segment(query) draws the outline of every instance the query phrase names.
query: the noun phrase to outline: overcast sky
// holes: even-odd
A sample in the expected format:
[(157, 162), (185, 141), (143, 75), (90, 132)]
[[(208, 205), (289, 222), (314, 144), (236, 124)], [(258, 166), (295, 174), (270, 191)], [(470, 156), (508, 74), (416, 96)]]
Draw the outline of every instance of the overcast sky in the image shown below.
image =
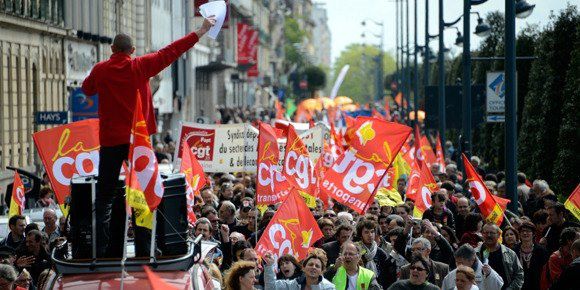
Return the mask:
[[(315, 0), (314, 3), (325, 3), (329, 20), (329, 25), (332, 35), (332, 63), (344, 48), (352, 43), (380, 44), (380, 39), (369, 35), (369, 33), (380, 34), (381, 30), (379, 26), (370, 23), (363, 27), (360, 22), (366, 18), (385, 23), (384, 40), (385, 50), (394, 52), (396, 45), (396, 5), (395, 0)], [(553, 11), (557, 13), (566, 7), (568, 3), (579, 6), (580, 0), (527, 0), (532, 4), (536, 4), (533, 14), (525, 19), (516, 19), (516, 26), (517, 32), (529, 24), (537, 24), (543, 27), (549, 22), (549, 16)], [(444, 16), (446, 23), (458, 18), (463, 13), (463, 0), (444, 0)], [(482, 17), (492, 11), (505, 11), (505, 0), (490, 0), (483, 4), (472, 7), (472, 11), (482, 12)], [(429, 34), (438, 34), (438, 0), (429, 0)], [(417, 0), (418, 12), (418, 37), (420, 46), (424, 44), (425, 16), (425, 0)], [(447, 29), (444, 34), (446, 46), (452, 48), (452, 53), (458, 54), (462, 49), (453, 45), (456, 35), (456, 29)], [(410, 27), (411, 41), (413, 40), (414, 0), (409, 0)], [(479, 46), (480, 38), (472, 34), (471, 41), (472, 50)], [(472, 33), (477, 23), (476, 16), (471, 16)], [(437, 39), (430, 42), (432, 49), (437, 50)], [(363, 30), (368, 32), (366, 38), (360, 37)], [(463, 26), (461, 20), (457, 25), (461, 31)]]

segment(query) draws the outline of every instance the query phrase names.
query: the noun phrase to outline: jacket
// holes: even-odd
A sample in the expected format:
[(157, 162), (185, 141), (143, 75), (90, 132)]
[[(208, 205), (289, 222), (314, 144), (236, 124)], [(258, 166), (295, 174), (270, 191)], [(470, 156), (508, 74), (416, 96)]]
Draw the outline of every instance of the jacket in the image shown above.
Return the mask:
[[(502, 253), (502, 258), (504, 269), (506, 276), (504, 282), (507, 286), (506, 290), (517, 289), (521, 289), (523, 285), (524, 279), (524, 271), (522, 266), (517, 255), (514, 251), (503, 245), (500, 245), (500, 249)], [(478, 257), (480, 260), (483, 259), (483, 247), (477, 248)]]
[(336, 260), (338, 257), (341, 250), (341, 246), (338, 241), (331, 241), (333, 242), (329, 242), (322, 245), (322, 249), (326, 252), (328, 260), (327, 265), (331, 265), (335, 264)]
[(580, 277), (580, 258), (576, 258), (562, 273), (557, 281), (552, 285), (550, 289), (559, 290), (567, 290), (578, 289), (578, 277)]
[[(427, 280), (431, 283), (439, 287), (441, 287), (444, 278), (448, 275), (449, 271), (449, 265), (429, 259), (430, 265), (429, 276)], [(412, 264), (407, 264), (401, 268), (401, 272), (400, 279), (410, 279), (410, 265)]]
[[(491, 272), (486, 278), (482, 271), (483, 264), (477, 259), (474, 267), (475, 277), (475, 282), (478, 288), (481, 289), (491, 290), (492, 289), (501, 289), (504, 283), (501, 277), (495, 270), (491, 269)], [(456, 284), (455, 280), (456, 276), (456, 270), (452, 270), (444, 279), (441, 288), (443, 290), (453, 290)]]
[[(357, 282), (357, 290), (367, 289), (370, 290), (379, 290), (383, 288), (377, 283), (375, 273), (363, 267), (359, 267)], [(332, 282), (335, 286), (337, 290), (345, 290), (348, 283), (348, 279), (346, 270), (342, 265), (337, 271), (332, 280)], [(364, 284), (364, 287), (361, 286)]]
[(114, 53), (109, 60), (97, 63), (83, 82), (82, 89), (85, 95), (90, 96), (98, 94), (99, 134), (101, 146), (115, 146), (130, 143), (129, 137), (132, 126), (133, 111), (135, 107), (137, 94), (139, 90), (143, 111), (143, 115), (146, 121), (149, 134), (153, 134), (157, 132), (151, 91), (148, 79), (156, 75), (176, 60), (181, 55), (192, 47), (199, 39), (195, 33), (191, 33), (158, 51), (141, 56), (132, 59), (129, 54), (122, 52)]
[[(273, 290), (301, 290), (305, 285), (306, 281), (303, 275), (295, 279), (289, 280), (277, 280), (274, 272), (273, 266), (264, 266), (264, 279), (265, 285), (264, 289)], [(318, 285), (312, 285), (311, 288), (313, 290), (334, 290), (336, 289), (333, 283), (321, 276)]]

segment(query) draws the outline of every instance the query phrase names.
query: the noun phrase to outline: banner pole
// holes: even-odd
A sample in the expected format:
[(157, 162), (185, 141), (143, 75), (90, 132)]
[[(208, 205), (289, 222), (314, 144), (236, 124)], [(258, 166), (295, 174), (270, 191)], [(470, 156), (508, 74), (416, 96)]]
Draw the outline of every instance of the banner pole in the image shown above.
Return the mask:
[(121, 276), (120, 289), (123, 290), (124, 288), (125, 268), (125, 264), (127, 257), (127, 248), (128, 238), (129, 218), (129, 212), (130, 208), (127, 204), (127, 200), (125, 200), (126, 202), (126, 208), (125, 223), (124, 234), (123, 251), (123, 255), (121, 261)]
[(153, 211), (153, 217), (151, 235), (150, 255), (150, 261), (152, 264), (155, 260), (155, 250), (156, 234), (157, 214), (157, 209)]

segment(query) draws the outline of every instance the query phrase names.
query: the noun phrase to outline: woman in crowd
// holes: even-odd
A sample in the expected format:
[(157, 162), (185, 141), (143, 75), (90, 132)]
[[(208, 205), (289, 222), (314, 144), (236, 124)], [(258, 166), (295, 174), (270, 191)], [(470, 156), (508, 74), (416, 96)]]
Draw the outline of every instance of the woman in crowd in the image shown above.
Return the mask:
[(254, 262), (244, 261), (241, 261), (234, 263), (230, 269), (227, 273), (225, 277), (225, 290), (255, 290), (254, 285), (256, 282), (256, 273), (255, 269), (256, 265)]
[(284, 280), (292, 280), (302, 275), (302, 268), (300, 264), (296, 258), (293, 255), (287, 254), (282, 256), (278, 260), (278, 270), (277, 279)]
[(475, 285), (475, 274), (472, 268), (466, 266), (460, 265), (457, 268), (455, 282), (456, 280), (456, 287), (453, 289), (460, 290), (476, 290), (480, 289)]
[(459, 241), (456, 235), (454, 230), (447, 226), (444, 226), (440, 227), (440, 232), (443, 237), (447, 240), (452, 247), (454, 251), (457, 250), (457, 249), (459, 245)]
[(519, 258), (524, 270), (524, 280), (523, 289), (532, 290), (540, 290), (540, 277), (539, 273), (541, 272), (543, 265), (545, 265), (549, 257), (549, 256), (545, 248), (535, 242), (536, 225), (528, 221), (524, 221), (520, 227), (520, 233), (521, 243), (514, 250)]
[(504, 245), (513, 250), (519, 245), (520, 241), (520, 236), (518, 230), (511, 226), (507, 226), (503, 231), (502, 237)]
[(303, 260), (303, 274), (296, 278), (291, 280), (276, 280), (273, 267), (274, 258), (272, 253), (267, 253), (264, 257), (264, 261), (266, 265), (264, 268), (264, 279), (265, 285), (264, 289), (273, 290), (299, 290), (303, 289), (320, 290), (334, 290), (336, 289), (334, 284), (323, 277), (323, 274), (326, 269), (327, 258), (323, 250), (315, 249)]
[(427, 261), (420, 256), (414, 256), (411, 261), (410, 274), (410, 279), (399, 280), (391, 285), (387, 290), (438, 290), (438, 287), (428, 282), (427, 279), (429, 275), (429, 266)]

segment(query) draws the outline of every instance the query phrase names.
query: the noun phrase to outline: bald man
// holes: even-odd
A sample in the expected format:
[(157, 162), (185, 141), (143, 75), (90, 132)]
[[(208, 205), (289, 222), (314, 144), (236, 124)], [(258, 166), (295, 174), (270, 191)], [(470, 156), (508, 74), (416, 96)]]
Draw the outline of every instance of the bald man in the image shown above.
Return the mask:
[[(98, 95), (99, 132), (100, 144), (99, 177), (97, 185), (96, 203), (97, 233), (97, 257), (111, 257), (115, 251), (109, 248), (110, 226), (116, 229), (124, 227), (115, 224), (111, 226), (111, 212), (113, 200), (116, 195), (114, 188), (118, 182), (120, 170), (122, 163), (128, 156), (133, 114), (138, 96), (141, 100), (143, 113), (149, 134), (153, 134), (157, 131), (149, 79), (154, 76), (173, 63), (179, 57), (195, 45), (198, 41), (216, 22), (213, 16), (205, 20), (200, 28), (156, 52), (133, 58), (132, 55), (135, 51), (133, 40), (127, 34), (118, 34), (114, 39), (111, 48), (113, 53), (110, 59), (96, 64), (87, 78), (83, 82), (82, 89), (86, 96)], [(113, 223), (124, 223), (124, 220), (114, 220)], [(114, 245), (115, 250), (120, 245)]]

